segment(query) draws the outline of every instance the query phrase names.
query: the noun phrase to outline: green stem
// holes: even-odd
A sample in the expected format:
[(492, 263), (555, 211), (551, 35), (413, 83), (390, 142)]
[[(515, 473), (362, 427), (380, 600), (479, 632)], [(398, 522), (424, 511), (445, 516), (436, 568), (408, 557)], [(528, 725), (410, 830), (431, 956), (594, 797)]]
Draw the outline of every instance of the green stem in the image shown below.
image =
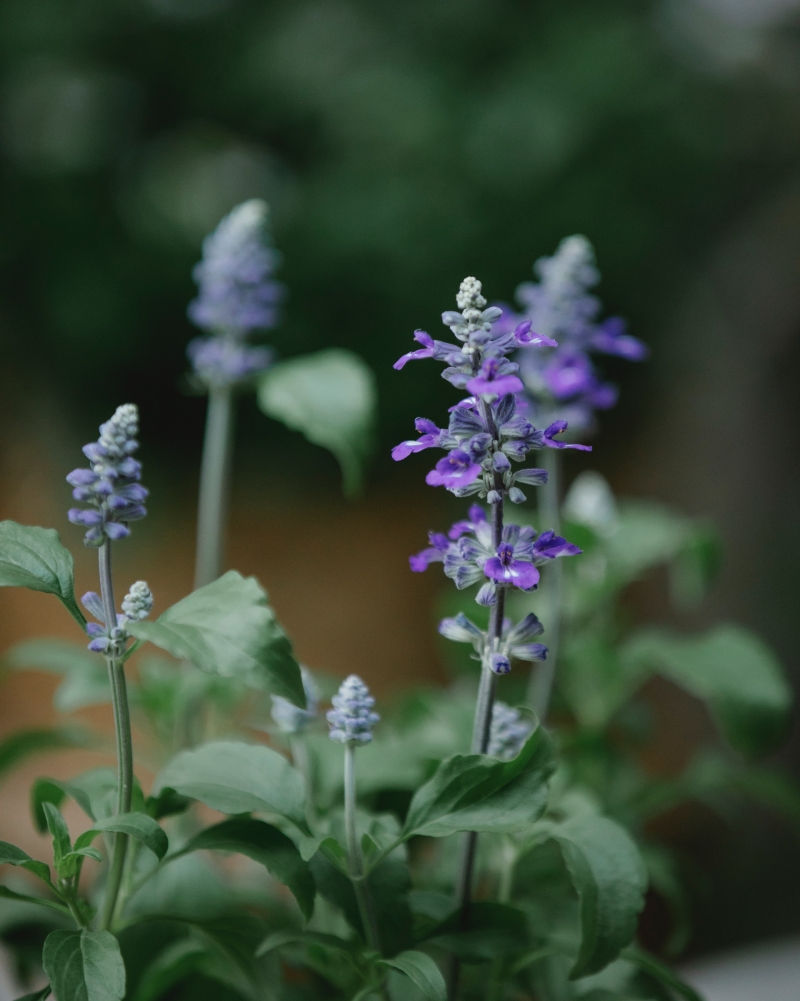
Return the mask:
[[(548, 649), (547, 660), (532, 669), (528, 689), (528, 702), (540, 720), (544, 723), (548, 713), (556, 671), (560, 635), (563, 567), (561, 559), (556, 559), (543, 571), (546, 577), (548, 600), (548, 617), (545, 636)], [(560, 451), (553, 449), (545, 449), (542, 464), (548, 473), (548, 480), (540, 494), (539, 527), (542, 531), (551, 529), (560, 535), (560, 518), (561, 460)]]
[(363, 926), (367, 945), (376, 952), (381, 952), (378, 928), (365, 876), (363, 858), (357, 832), (356, 821), (356, 792), (355, 745), (348, 741), (345, 745), (344, 774), (345, 829), (349, 868)]
[[(127, 813), (131, 810), (133, 786), (133, 759), (131, 725), (124, 668), (118, 649), (111, 645), (107, 658), (114, 714), (118, 769), (117, 815)], [(117, 833), (114, 837), (112, 856), (100, 924), (102, 929), (108, 929), (112, 922), (123, 872), (128, 841), (128, 835)], [(116, 609), (113, 590), (110, 541), (106, 540), (98, 552), (101, 593), (107, 627), (110, 631), (116, 624)]]
[(222, 569), (226, 519), (230, 487), (234, 413), (233, 406), (233, 392), (231, 386), (212, 386), (209, 392), (206, 425), (201, 468), (198, 509), (195, 588), (201, 587), (217, 579)]

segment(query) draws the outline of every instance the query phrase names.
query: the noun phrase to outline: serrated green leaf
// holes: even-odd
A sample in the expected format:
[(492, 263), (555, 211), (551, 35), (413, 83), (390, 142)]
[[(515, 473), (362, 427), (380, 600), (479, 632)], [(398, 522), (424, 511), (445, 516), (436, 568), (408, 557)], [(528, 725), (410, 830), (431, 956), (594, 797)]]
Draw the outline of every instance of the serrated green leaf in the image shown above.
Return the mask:
[(84, 931), (57, 930), (51, 933), (45, 941), (42, 959), (45, 972), (49, 979), (55, 996), (60, 1001), (122, 1001), (125, 993), (125, 969), (116, 938), (108, 931)]
[(579, 899), (581, 934), (581, 945), (569, 978), (574, 979), (600, 971), (619, 954), (620, 950), (630, 943), (636, 931), (637, 917), (644, 904), (644, 896), (647, 886), (647, 873), (637, 847), (625, 830), (608, 818), (585, 813), (562, 824), (546, 824), (541, 826), (559, 846)]
[(432, 958), (426, 954), (415, 950), (408, 950), (390, 959), (383, 959), (378, 962), (382, 965), (396, 969), (408, 976), (422, 992), (429, 1001), (446, 1001), (447, 993), (444, 979), (438, 967)]
[(13, 521), (0, 521), (0, 586), (19, 586), (32, 590), (56, 595), (83, 629), (86, 621), (75, 598), (74, 589), (74, 568), (72, 555), (61, 543), (58, 533), (53, 529), (21, 525)]
[(630, 663), (644, 663), (708, 703), (724, 734), (733, 747), (749, 756), (764, 753), (778, 744), (786, 733), (793, 698), (780, 665), (772, 653), (758, 637), (743, 628), (731, 624), (718, 626), (699, 636), (684, 637), (663, 630), (644, 630), (631, 637), (620, 652), (621, 658)]
[(50, 884), (50, 869), (46, 863), (32, 859), (25, 851), (8, 842), (0, 841), (0, 865), (7, 864), (21, 867), (31, 872), (46, 883)]
[(416, 835), (442, 837), (460, 831), (508, 833), (524, 830), (540, 817), (545, 808), (548, 791), (547, 782), (554, 768), (551, 743), (543, 728), (537, 726), (516, 758), (506, 763), (484, 755), (455, 755), (441, 763), (431, 779), (417, 791), (411, 802), (403, 832), (404, 839)]
[(121, 833), (131, 836), (142, 843), (160, 859), (166, 855), (169, 845), (167, 835), (155, 820), (146, 814), (139, 812), (130, 812), (125, 814), (121, 814), (95, 821), (92, 830), (82, 833), (75, 841), (75, 851), (85, 849), (97, 835), (103, 832), (110, 832)]
[(297, 848), (289, 838), (275, 827), (259, 820), (248, 818), (234, 818), (201, 831), (182, 847), (179, 854), (200, 850), (224, 851), (242, 854), (261, 864), (276, 878), (292, 891), (304, 916), (309, 920), (314, 909), (315, 884), (307, 863), (303, 861)]
[(130, 622), (126, 628), (136, 638), (150, 642), (178, 658), (189, 660), (198, 668), (209, 673), (235, 678), (257, 687), (265, 687), (304, 709), (306, 704), (299, 666), (292, 652), (291, 644), (277, 621), (265, 591), (253, 577), (245, 578), (236, 571), (229, 571), (217, 580), (193, 592), (163, 613), (156, 621)]
[(161, 790), (170, 788), (182, 795), (198, 800), (223, 813), (237, 814), (255, 811), (277, 814), (289, 820), (305, 834), (310, 835), (304, 811), (305, 791), (302, 776), (283, 756), (265, 746), (222, 741), (210, 743), (194, 750), (183, 751), (170, 761), (157, 778), (152, 793), (157, 796)]
[(341, 348), (330, 348), (314, 354), (291, 359), (272, 366), (260, 379), (258, 390), (258, 405), (267, 415), (302, 433), (308, 440), (332, 452), (342, 467), (344, 493), (351, 497), (360, 491), (364, 475), (364, 467), (373, 446), (377, 396), (374, 374), (359, 356)]

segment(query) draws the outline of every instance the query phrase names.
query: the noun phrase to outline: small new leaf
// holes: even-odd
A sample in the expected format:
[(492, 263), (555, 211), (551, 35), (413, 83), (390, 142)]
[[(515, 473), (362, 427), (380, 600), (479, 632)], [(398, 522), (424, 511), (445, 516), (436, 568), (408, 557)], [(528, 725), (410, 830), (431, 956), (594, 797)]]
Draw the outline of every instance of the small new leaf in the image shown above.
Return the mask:
[(95, 822), (92, 830), (83, 833), (75, 841), (75, 851), (86, 850), (96, 836), (102, 832), (113, 832), (126, 834), (138, 840), (154, 853), (159, 860), (165, 856), (169, 847), (167, 835), (155, 820), (146, 814), (137, 812), (131, 812), (126, 814), (115, 815)]
[(429, 1001), (446, 1001), (446, 987), (444, 979), (438, 967), (432, 958), (426, 954), (415, 950), (408, 950), (390, 959), (379, 960), (379, 964), (396, 969), (405, 974), (422, 992)]
[(302, 708), (306, 705), (300, 671), (289, 641), (276, 619), (265, 591), (253, 577), (245, 578), (236, 571), (229, 571), (217, 580), (193, 592), (163, 613), (156, 621), (130, 622), (126, 628), (138, 639), (148, 641), (178, 658), (189, 660), (198, 668), (209, 673), (236, 678), (255, 687), (266, 687), (275, 694), (283, 696)]
[(0, 586), (16, 586), (57, 596), (82, 628), (86, 621), (77, 603), (74, 592), (74, 568), (72, 555), (61, 543), (58, 533), (53, 529), (21, 525), (13, 521), (0, 521)]

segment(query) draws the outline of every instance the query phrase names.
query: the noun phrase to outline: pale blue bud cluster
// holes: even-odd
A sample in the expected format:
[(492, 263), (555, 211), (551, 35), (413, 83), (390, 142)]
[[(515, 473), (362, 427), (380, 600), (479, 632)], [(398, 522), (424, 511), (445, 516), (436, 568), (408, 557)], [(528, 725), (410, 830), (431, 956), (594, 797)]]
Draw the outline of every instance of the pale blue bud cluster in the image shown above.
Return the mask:
[(130, 637), (124, 626), (130, 621), (140, 621), (148, 616), (153, 606), (153, 595), (145, 581), (136, 581), (122, 600), (123, 613), (117, 613), (113, 627), (109, 628), (101, 596), (95, 592), (88, 592), (82, 596), (81, 603), (100, 622), (87, 622), (86, 631), (91, 638), (88, 649), (97, 653), (121, 652), (124, 645)]
[(337, 693), (332, 699), (333, 709), (327, 713), (327, 719), (330, 726), (330, 740), (341, 743), (367, 744), (372, 740), (372, 729), (381, 717), (372, 711), (375, 701), (364, 682), (357, 675), (350, 675), (341, 685)]
[(139, 482), (141, 475), (141, 464), (131, 457), (139, 446), (136, 436), (138, 432), (138, 408), (133, 404), (126, 404), (117, 408), (111, 419), (100, 426), (99, 441), (84, 445), (83, 452), (90, 461), (90, 469), (77, 468), (65, 477), (73, 488), (73, 499), (89, 504), (88, 508), (73, 508), (68, 511), (69, 521), (87, 527), (84, 539), (86, 546), (99, 547), (108, 539), (117, 540), (130, 535), (129, 522), (145, 517), (147, 513), (143, 503), (149, 492)]

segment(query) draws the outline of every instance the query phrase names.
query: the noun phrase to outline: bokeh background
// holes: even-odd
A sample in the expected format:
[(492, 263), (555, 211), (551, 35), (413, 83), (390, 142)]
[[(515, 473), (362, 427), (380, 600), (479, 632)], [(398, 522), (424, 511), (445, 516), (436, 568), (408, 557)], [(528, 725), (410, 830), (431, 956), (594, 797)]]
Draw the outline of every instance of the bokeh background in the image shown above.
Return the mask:
[[(359, 352), (377, 372), (381, 439), (365, 496), (353, 505), (342, 501), (334, 459), (261, 415), (249, 397), (241, 403), (229, 563), (262, 579), (305, 661), (333, 672), (356, 670), (383, 692), (446, 677), (432, 627), (441, 579), (409, 575), (405, 557), (451, 514), (450, 501), (422, 488), (424, 459), (393, 466), (388, 448), (408, 435), (414, 416), (439, 416), (453, 399), (436, 366), (413, 365), (399, 375), (390, 367), (420, 325), (434, 332), (465, 274), (480, 276), (490, 299), (509, 300), (537, 258), (575, 231), (593, 240), (603, 275), (600, 296), (653, 350), (644, 366), (611, 360), (604, 369), (621, 387), (621, 403), (603, 419), (591, 457), (568, 457), (568, 478), (587, 467), (601, 470), (620, 494), (657, 498), (717, 524), (727, 555), (711, 598), (680, 620), (690, 628), (727, 618), (752, 627), (768, 640), (798, 684), (800, 405), (800, 4), (795, 0), (190, 0), (0, 0), (0, 516), (57, 527), (76, 553), (79, 588), (93, 586), (93, 564), (64, 515), (70, 498), (62, 478), (118, 402), (138, 402), (152, 514), (120, 551), (120, 580), (149, 579), (160, 611), (191, 586), (195, 495), (205, 404), (186, 390), (184, 348), (193, 333), (185, 314), (201, 239), (234, 204), (256, 195), (269, 200), (289, 298), (274, 344), (284, 358), (335, 344)], [(699, 807), (675, 812), (667, 833), (694, 867), (695, 952), (800, 930), (800, 845), (788, 826), (754, 810), (733, 830)], [(668, 771), (711, 736), (704, 710), (663, 683), (648, 691), (660, 723), (652, 768)], [(0, 595), (0, 646), (34, 634), (68, 635), (70, 625), (55, 601), (10, 590)], [(0, 691), (0, 733), (50, 719), (51, 677), (27, 675), (7, 677)], [(24, 791), (29, 775), (19, 773), (0, 787), (3, 838), (32, 843)], [(667, 616), (655, 587), (637, 597), (639, 609), (657, 622)], [(78, 753), (37, 764), (37, 771), (71, 774), (81, 761)], [(777, 760), (800, 777), (800, 742), (791, 739)]]

